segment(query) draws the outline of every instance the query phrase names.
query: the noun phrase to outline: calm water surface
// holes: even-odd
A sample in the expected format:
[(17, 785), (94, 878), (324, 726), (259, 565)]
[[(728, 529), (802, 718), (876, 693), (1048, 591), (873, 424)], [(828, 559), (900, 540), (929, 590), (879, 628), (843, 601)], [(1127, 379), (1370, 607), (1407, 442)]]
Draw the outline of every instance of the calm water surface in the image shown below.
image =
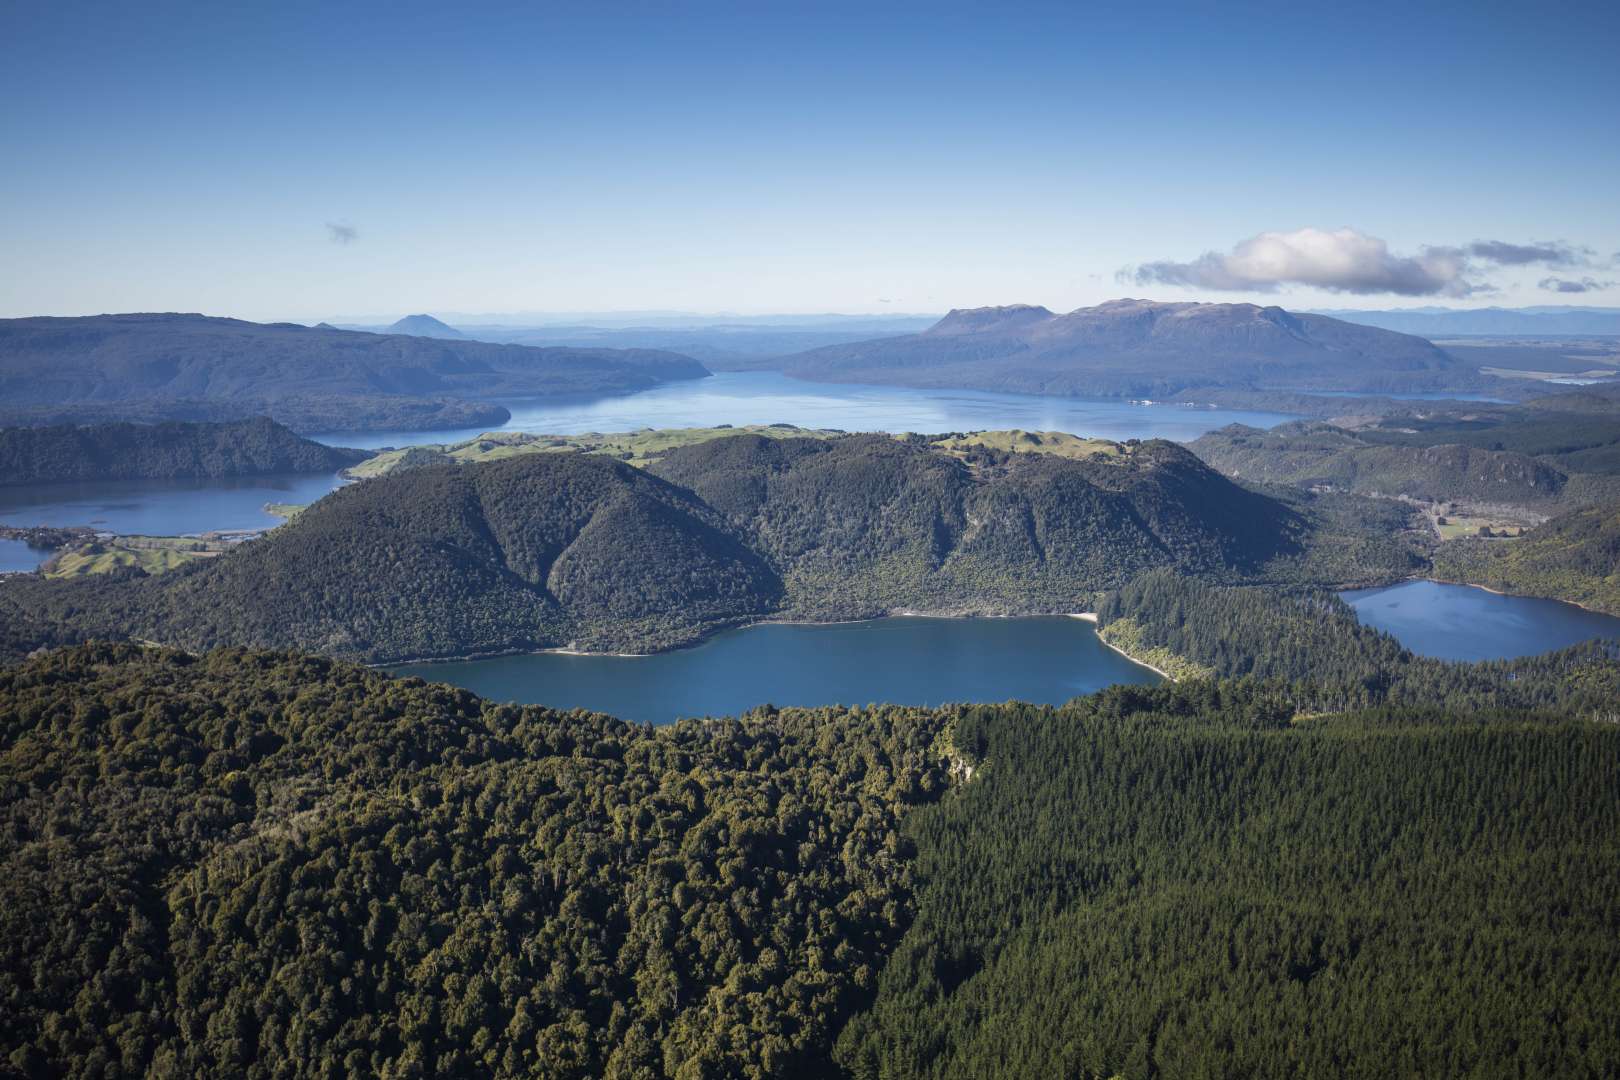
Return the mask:
[(1369, 397), (1383, 397), (1395, 400), (1430, 401), (1457, 401), (1487, 403), (1512, 404), (1509, 400), (1482, 394), (1433, 392), (1421, 393), (1396, 393), (1376, 391), (1296, 390), (1291, 392), (1303, 394), (1308, 396), (1352, 398)]
[[(709, 378), (675, 382), (635, 394), (502, 402), (514, 415), (500, 430), (556, 434), (629, 431), (647, 427), (661, 428), (780, 423), (853, 431), (936, 432), (1015, 428), (1058, 431), (1114, 439), (1160, 437), (1184, 442), (1232, 422), (1266, 429), (1295, 417), (1281, 413), (1159, 405), (1140, 406), (1121, 401), (1096, 401), (975, 391), (924, 390), (893, 387), (806, 382), (774, 372), (725, 372)], [(451, 431), (336, 433), (313, 436), (325, 443), (371, 449), (428, 442), (444, 443), (474, 438), (490, 427)]]
[(1364, 623), (1388, 632), (1416, 654), (1444, 659), (1469, 661), (1510, 658), (1538, 654), (1599, 637), (1620, 638), (1620, 618), (1596, 613), (1559, 601), (1496, 594), (1476, 587), (1414, 580), (1392, 587), (1349, 591), (1341, 594)]
[(1103, 645), (1089, 622), (1061, 616), (1002, 619), (891, 618), (836, 625), (762, 625), (726, 632), (694, 648), (642, 657), (542, 655), (402, 666), (393, 671), (462, 686), (488, 699), (601, 711), (628, 720), (661, 723), (692, 716), (733, 715), (762, 704), (782, 706), (887, 703), (931, 705), (962, 701), (995, 702), (1013, 699), (1056, 704), (1114, 683), (1153, 683), (1159, 677)]
[(24, 541), (8, 539), (0, 539), (0, 572), (32, 571), (53, 553), (49, 550), (29, 547)]
[(88, 526), (121, 534), (180, 535), (216, 530), (252, 530), (275, 526), (281, 520), (262, 511), (265, 503), (310, 503), (340, 485), (334, 473), (206, 480), (90, 482), (0, 487), (0, 524), (19, 526)]

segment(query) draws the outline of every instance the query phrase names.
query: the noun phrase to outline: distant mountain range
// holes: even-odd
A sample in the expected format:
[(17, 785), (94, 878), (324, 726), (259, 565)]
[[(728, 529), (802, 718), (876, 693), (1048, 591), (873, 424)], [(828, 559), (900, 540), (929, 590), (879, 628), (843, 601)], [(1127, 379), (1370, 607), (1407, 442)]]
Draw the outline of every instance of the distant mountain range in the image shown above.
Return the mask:
[(711, 374), (697, 360), (666, 351), (531, 347), (252, 322), (192, 314), (125, 314), (72, 318), (0, 319), (0, 424), (31, 425), (119, 420), (226, 420), (266, 414), (298, 431), (418, 430), (501, 423), (510, 415), (495, 399), (571, 393), (629, 392)]
[(429, 315), (411, 315), (390, 324), (342, 323), (344, 329), (547, 347), (554, 346), (670, 350), (692, 357), (715, 370), (742, 370), (769, 367), (773, 358), (817, 348), (921, 331), (936, 323), (938, 316), (810, 316), (681, 316), (669, 313), (608, 313), (576, 316), (574, 321), (560, 321), (558, 316), (470, 316), (456, 327)]
[(1501, 308), (1468, 309), (1430, 308), (1383, 310), (1324, 309), (1315, 313), (1354, 323), (1433, 338), (1456, 336), (1539, 336), (1620, 335), (1620, 309), (1570, 306), (1542, 306), (1515, 309)]
[(1248, 304), (1165, 303), (1124, 298), (1062, 314), (1030, 305), (954, 310), (922, 333), (817, 349), (782, 358), (778, 366), (792, 376), (829, 381), (885, 383), (923, 387), (956, 387), (1045, 394), (1159, 398), (1204, 389), (1223, 388), (1398, 392), (1463, 390), (1485, 383), (1474, 368), (1419, 337), (1359, 325), (1328, 317)]

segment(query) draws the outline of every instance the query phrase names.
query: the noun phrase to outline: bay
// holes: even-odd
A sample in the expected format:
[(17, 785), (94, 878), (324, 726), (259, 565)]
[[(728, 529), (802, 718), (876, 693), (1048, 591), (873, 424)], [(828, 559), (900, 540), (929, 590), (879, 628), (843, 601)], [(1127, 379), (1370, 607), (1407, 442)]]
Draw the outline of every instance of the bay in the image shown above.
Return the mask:
[(1388, 632), (1414, 653), (1439, 659), (1469, 661), (1513, 658), (1547, 652), (1599, 637), (1620, 639), (1620, 619), (1556, 600), (1504, 595), (1473, 586), (1417, 580), (1390, 587), (1347, 591), (1339, 594), (1354, 608), (1361, 622)]
[(0, 524), (15, 526), (84, 526), (125, 535), (184, 535), (212, 531), (248, 531), (273, 527), (281, 520), (263, 510), (265, 503), (309, 504), (341, 484), (337, 474), (299, 474), (203, 480), (154, 480), (81, 482), (0, 487)]

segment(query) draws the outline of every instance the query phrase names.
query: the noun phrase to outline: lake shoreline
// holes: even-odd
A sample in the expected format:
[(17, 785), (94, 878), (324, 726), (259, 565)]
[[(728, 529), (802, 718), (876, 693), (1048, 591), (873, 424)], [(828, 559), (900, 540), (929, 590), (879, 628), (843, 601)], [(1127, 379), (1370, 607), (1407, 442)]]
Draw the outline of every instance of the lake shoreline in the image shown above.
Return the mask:
[[(1129, 661), (1148, 670), (1152, 671), (1168, 682), (1173, 683), (1179, 681), (1176, 677), (1152, 664), (1133, 655), (1104, 637), (1098, 628), (1097, 635), (1098, 640), (1104, 645)], [(1071, 616), (1097, 625), (1099, 620), (1095, 613), (1081, 613)]]
[[(861, 618), (816, 620), (812, 619), (772, 618), (738, 622), (713, 628), (691, 642), (648, 652), (624, 652), (589, 650), (560, 646), (532, 649), (508, 649), (449, 656), (366, 662), (362, 666), (375, 670), (387, 671), (392, 668), (432, 664), (460, 663), (528, 656), (556, 655), (582, 657), (649, 658), (699, 648), (722, 634), (763, 626), (832, 626), (853, 625), (891, 618), (965, 619), (1073, 618), (1096, 625), (1098, 620), (1095, 612), (1025, 612), (1014, 614), (970, 614), (896, 609), (891, 611)], [(1097, 640), (1132, 663), (1171, 681), (1175, 680), (1156, 667), (1134, 657), (1103, 639), (1100, 632), (1094, 631)]]
[[(1364, 587), (1368, 589), (1394, 588), (1399, 585), (1415, 581), (1426, 581), (1436, 584), (1475, 588), (1499, 596), (1522, 599), (1541, 600), (1566, 604), (1592, 614), (1613, 617), (1620, 617), (1620, 613), (1608, 611), (1578, 601), (1556, 596), (1547, 596), (1530, 593), (1518, 593), (1493, 588), (1476, 582), (1451, 580), (1421, 575), (1415, 575), (1393, 585)], [(1339, 589), (1335, 592), (1354, 591), (1362, 591), (1359, 589)]]

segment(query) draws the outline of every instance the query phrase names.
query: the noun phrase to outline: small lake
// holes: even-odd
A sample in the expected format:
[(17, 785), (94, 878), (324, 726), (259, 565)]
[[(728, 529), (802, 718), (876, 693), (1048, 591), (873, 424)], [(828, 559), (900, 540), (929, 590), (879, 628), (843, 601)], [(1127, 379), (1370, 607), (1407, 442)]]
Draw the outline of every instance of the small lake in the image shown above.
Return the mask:
[(1355, 609), (1361, 622), (1388, 632), (1414, 653), (1439, 659), (1470, 661), (1511, 658), (1547, 652), (1598, 637), (1620, 638), (1620, 618), (1593, 612), (1559, 601), (1497, 594), (1477, 587), (1419, 580), (1384, 588), (1354, 590), (1339, 594)]
[(1108, 439), (1155, 438), (1189, 441), (1210, 430), (1235, 422), (1266, 429), (1296, 417), (1283, 413), (1161, 405), (1133, 405), (1124, 401), (1095, 401), (1034, 395), (807, 382), (773, 372), (721, 372), (709, 378), (674, 382), (634, 394), (501, 402), (513, 417), (499, 428), (479, 427), (437, 432), (407, 431), (321, 434), (312, 437), (325, 443), (365, 449), (467, 440), (492, 429), (553, 434), (629, 431), (647, 427), (659, 428), (784, 423), (810, 428), (923, 433), (994, 429), (1053, 430)]
[(120, 534), (179, 535), (218, 530), (256, 530), (275, 526), (281, 520), (263, 511), (265, 503), (311, 503), (340, 485), (336, 474), (306, 474), (206, 480), (87, 482), (0, 487), (0, 524), (15, 526), (87, 526)]
[(0, 573), (23, 571), (33, 571), (53, 553), (49, 550), (31, 547), (23, 541), (0, 538)]
[(812, 625), (764, 624), (726, 632), (694, 648), (638, 657), (577, 656), (552, 653), (469, 661), (406, 665), (391, 670), (464, 687), (492, 700), (595, 710), (633, 721), (663, 723), (684, 717), (734, 715), (766, 703), (781, 707), (889, 703), (924, 705), (1015, 700), (1057, 704), (1115, 683), (1156, 683), (1160, 677), (1103, 645), (1090, 622), (1062, 616), (999, 619), (895, 617), (848, 624)]

